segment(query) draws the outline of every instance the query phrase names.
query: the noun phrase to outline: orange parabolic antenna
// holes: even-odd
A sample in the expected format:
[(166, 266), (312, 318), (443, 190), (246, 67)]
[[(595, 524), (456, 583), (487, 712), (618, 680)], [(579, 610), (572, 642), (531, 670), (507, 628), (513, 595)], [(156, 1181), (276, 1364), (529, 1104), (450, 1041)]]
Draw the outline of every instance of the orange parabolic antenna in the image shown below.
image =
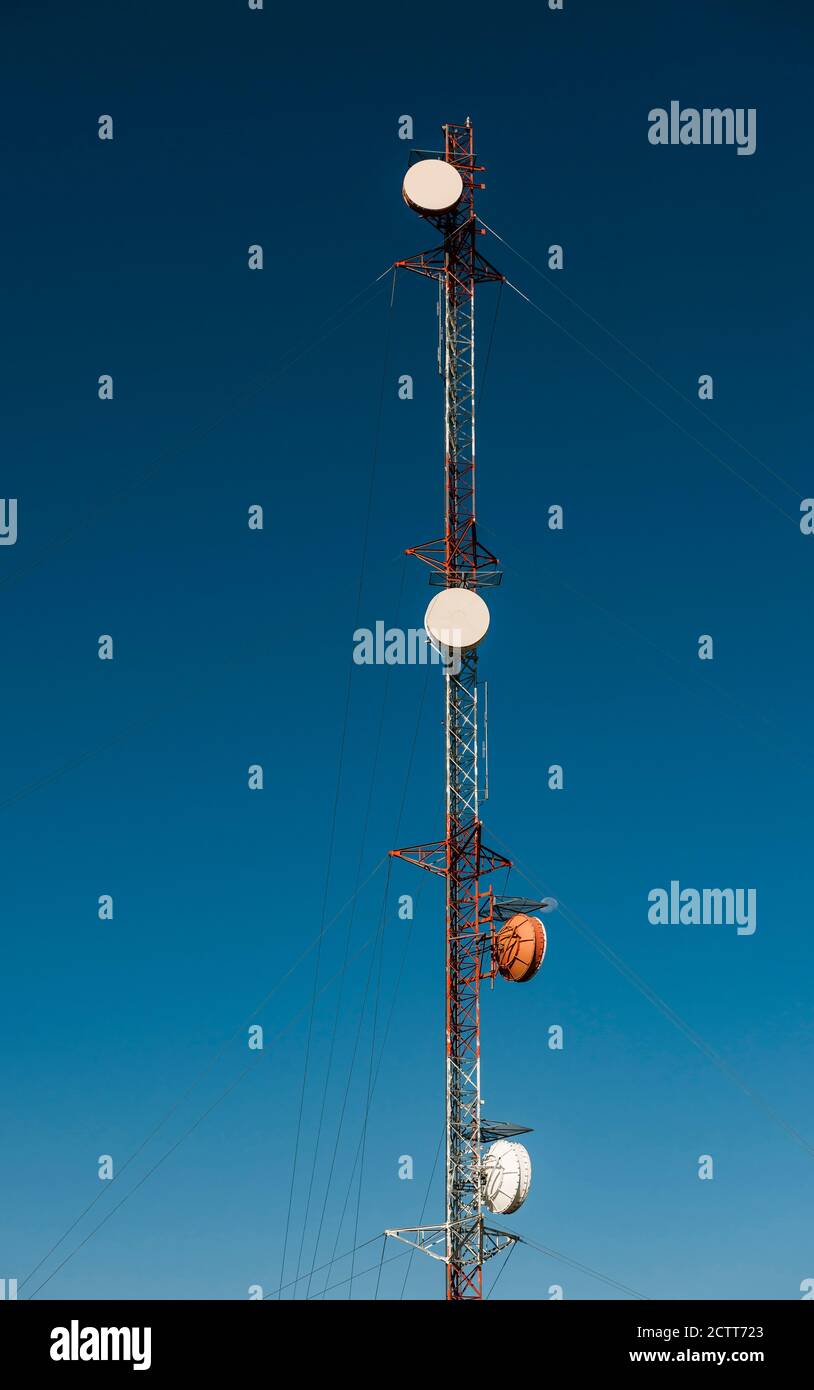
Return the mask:
[(532, 978), (540, 967), (546, 950), (546, 932), (540, 919), (518, 912), (509, 919), (499, 931), (496, 938), (496, 958), (500, 975), (511, 981), (524, 982)]

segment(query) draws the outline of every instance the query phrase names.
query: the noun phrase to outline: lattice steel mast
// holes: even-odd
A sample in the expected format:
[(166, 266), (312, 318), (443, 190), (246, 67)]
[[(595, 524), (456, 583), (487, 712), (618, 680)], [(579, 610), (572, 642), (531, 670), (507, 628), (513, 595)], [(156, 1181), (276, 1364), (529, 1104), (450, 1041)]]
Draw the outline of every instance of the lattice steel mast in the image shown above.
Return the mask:
[[(528, 979), (541, 963), (545, 934), (540, 923), (532, 932), (532, 963), (518, 971), (515, 932), (508, 952), (496, 944), (495, 921), (529, 922), (522, 909), (545, 907), (519, 899), (501, 900), (481, 881), (498, 869), (511, 867), (509, 859), (483, 846), (479, 813), (479, 745), (477, 635), (455, 651), (455, 661), (445, 669), (445, 737), (446, 838), (390, 852), (446, 879), (446, 1218), (444, 1224), (388, 1231), (446, 1263), (448, 1300), (481, 1299), (483, 1262), (518, 1238), (487, 1226), (483, 1219), (484, 1181), (480, 1142), (524, 1132), (510, 1125), (489, 1126), (480, 1115), (480, 979), (494, 977), (498, 970), (509, 978)], [(405, 181), (405, 199), (444, 236), (441, 245), (395, 265), (439, 281), (443, 298), (445, 535), (407, 550), (430, 566), (430, 583), (446, 593), (445, 602), (484, 609), (486, 630), (489, 616), (480, 600), (470, 596), (501, 581), (497, 558), (478, 540), (476, 509), (475, 414), (475, 286), (505, 278), (478, 252), (475, 196), (482, 167), (476, 162), (473, 128), (468, 118), (464, 125), (444, 125), (443, 164), (437, 155), (416, 165), (416, 202), (408, 192), (410, 170)]]

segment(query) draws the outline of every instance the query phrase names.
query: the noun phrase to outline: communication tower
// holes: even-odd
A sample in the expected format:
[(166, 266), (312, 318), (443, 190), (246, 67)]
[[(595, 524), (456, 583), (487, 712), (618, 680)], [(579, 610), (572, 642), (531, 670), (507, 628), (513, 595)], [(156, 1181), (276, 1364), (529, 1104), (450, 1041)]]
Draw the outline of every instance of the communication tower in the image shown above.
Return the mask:
[(478, 539), (476, 512), (475, 417), (475, 298), (478, 284), (505, 279), (479, 251), (475, 199), (484, 167), (477, 162), (470, 119), (462, 125), (445, 124), (443, 152), (415, 152), (403, 182), (404, 201), (442, 237), (437, 246), (395, 264), (439, 283), (444, 383), (444, 535), (408, 549), (429, 567), (429, 583), (438, 589), (425, 613), (426, 634), (444, 658), (446, 826), (444, 839), (389, 851), (393, 855), (446, 879), (446, 1219), (437, 1225), (387, 1230), (387, 1235), (413, 1245), (446, 1265), (446, 1296), (448, 1300), (481, 1299), (483, 1263), (519, 1238), (487, 1223), (483, 1210), (509, 1216), (524, 1202), (532, 1179), (529, 1154), (514, 1138), (528, 1128), (484, 1120), (480, 1111), (480, 982), (498, 975), (515, 983), (531, 979), (542, 963), (547, 937), (538, 915), (557, 904), (496, 896), (488, 879), (512, 862), (483, 844), (479, 814), (480, 755), (478, 649), (489, 628), (490, 612), (480, 592), (500, 584), (499, 560)]

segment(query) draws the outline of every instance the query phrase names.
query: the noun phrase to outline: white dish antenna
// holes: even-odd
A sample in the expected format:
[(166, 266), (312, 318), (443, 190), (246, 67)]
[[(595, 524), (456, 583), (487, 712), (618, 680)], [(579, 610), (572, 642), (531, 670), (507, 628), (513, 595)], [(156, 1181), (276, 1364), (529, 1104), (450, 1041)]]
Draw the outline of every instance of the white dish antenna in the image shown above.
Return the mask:
[(424, 625), (429, 638), (435, 647), (451, 650), (462, 650), (476, 646), (486, 634), (490, 621), (489, 609), (483, 599), (474, 591), (462, 588), (444, 589), (434, 596), (425, 612)]
[(481, 1172), (482, 1182), (482, 1200), (487, 1209), (496, 1214), (507, 1215), (516, 1211), (524, 1202), (530, 1189), (531, 1177), (531, 1162), (528, 1152), (523, 1145), (512, 1141), (500, 1140), (491, 1145), (483, 1156)]
[(461, 199), (464, 187), (462, 178), (457, 168), (444, 160), (434, 159), (425, 159), (410, 165), (403, 182), (403, 195), (406, 202), (412, 209), (422, 214), (439, 215), (452, 211)]

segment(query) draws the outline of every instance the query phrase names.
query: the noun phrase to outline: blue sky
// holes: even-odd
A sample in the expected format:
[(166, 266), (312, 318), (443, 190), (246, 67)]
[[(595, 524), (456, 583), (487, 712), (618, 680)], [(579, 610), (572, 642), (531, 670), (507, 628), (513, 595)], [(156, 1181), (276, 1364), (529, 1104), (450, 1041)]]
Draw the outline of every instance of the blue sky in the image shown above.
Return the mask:
[[(19, 499), (18, 543), (0, 548), (3, 637), (3, 1210), (0, 1277), (23, 1279), (94, 1198), (99, 1200), (19, 1294), (29, 1294), (123, 1197), (127, 1199), (37, 1296), (244, 1298), (251, 1284), (278, 1287), (289, 1198), (288, 1278), (358, 1241), (419, 1219), (442, 1124), (443, 914), (439, 886), (405, 865), (382, 866), (388, 848), (441, 836), (441, 678), (412, 668), (353, 668), (344, 712), (356, 625), (420, 625), (429, 594), (424, 569), (401, 552), (441, 530), (442, 467), (433, 288), (416, 277), (373, 283), (388, 264), (432, 242), (399, 193), (410, 145), (398, 139), (399, 116), (413, 115), (416, 147), (437, 147), (441, 122), (472, 117), (487, 173), (480, 214), (531, 266), (491, 236), (482, 249), (543, 312), (504, 289), (483, 389), (477, 438), (482, 536), (504, 563), (481, 667), (490, 684), (490, 835), (565, 911), (549, 918), (549, 952), (535, 982), (484, 994), (482, 1083), (488, 1116), (532, 1126), (533, 1191), (512, 1229), (649, 1297), (794, 1298), (814, 1267), (811, 1239), (811, 581), (814, 541), (799, 532), (799, 500), (814, 495), (810, 453), (808, 97), (810, 22), (798, 5), (743, 3), (517, 6), (509, 16), (478, 4), (460, 42), (394, 8), (254, 12), (226, 1), (114, 12), (100, 4), (12, 6), (4, 21), (3, 152), (12, 211), (5, 223), (4, 496)], [(646, 113), (670, 103), (757, 108), (757, 149), (652, 147)], [(756, 887), (758, 929), (651, 926), (646, 895), (674, 878), (688, 887)], [(619, 1298), (623, 1291), (524, 1247), (512, 1256), (494, 1297)], [(775, 1120), (577, 929), (604, 941), (780, 1118)], [(316, 953), (286, 973), (326, 923), (317, 990), (342, 968), (349, 925), (352, 968), (317, 997), (296, 1171), (291, 1182)], [(368, 1092), (372, 1039), (376, 1061), (359, 1208), (352, 1170)], [(415, 1257), (405, 1297), (439, 1296), (438, 1266)], [(111, 1185), (96, 1178), (98, 1155), (112, 1154), (116, 1173), (171, 1109), (173, 1113)], [(498, 292), (485, 286), (478, 301), (482, 365)], [(261, 1013), (265, 1051), (247, 1051), (247, 1019), (277, 984)], [(400, 1295), (405, 1260), (382, 1268), (380, 1296)], [(322, 1225), (319, 1221), (349, 1071), (348, 1099)], [(334, 1019), (338, 1026), (316, 1163), (314, 1153)], [(401, 893), (417, 898), (410, 931), (396, 914)], [(424, 1217), (442, 1219), (439, 1170)], [(545, 269), (550, 244), (565, 247), (565, 271)], [(114, 895), (114, 922), (96, 919), (99, 894)], [(712, 373), (716, 398), (700, 406), (696, 382)], [(699, 634), (714, 636), (715, 661), (698, 662)], [(114, 375), (114, 401), (97, 400), (97, 377)], [(114, 116), (114, 141), (96, 139), (99, 114)], [(247, 508), (264, 505), (264, 531), (248, 531)], [(247, 790), (247, 768), (263, 764), (264, 791)], [(699, 1154), (714, 1156), (714, 1181), (698, 1181)], [(114, 661), (96, 658), (101, 633), (114, 636)], [(545, 525), (552, 503), (566, 510), (561, 534)], [(252, 243), (264, 246), (264, 271), (246, 269)], [(397, 399), (400, 374), (414, 376), (414, 400)], [(564, 791), (546, 787), (551, 764), (564, 766)], [(552, 1023), (566, 1032), (561, 1053), (545, 1046)], [(414, 1181), (398, 1180), (401, 1154), (414, 1156)], [(376, 1275), (364, 1275), (353, 1296), (372, 1297)], [(347, 1297), (348, 1261), (329, 1275)], [(371, 1244), (356, 1269), (379, 1262)]]

